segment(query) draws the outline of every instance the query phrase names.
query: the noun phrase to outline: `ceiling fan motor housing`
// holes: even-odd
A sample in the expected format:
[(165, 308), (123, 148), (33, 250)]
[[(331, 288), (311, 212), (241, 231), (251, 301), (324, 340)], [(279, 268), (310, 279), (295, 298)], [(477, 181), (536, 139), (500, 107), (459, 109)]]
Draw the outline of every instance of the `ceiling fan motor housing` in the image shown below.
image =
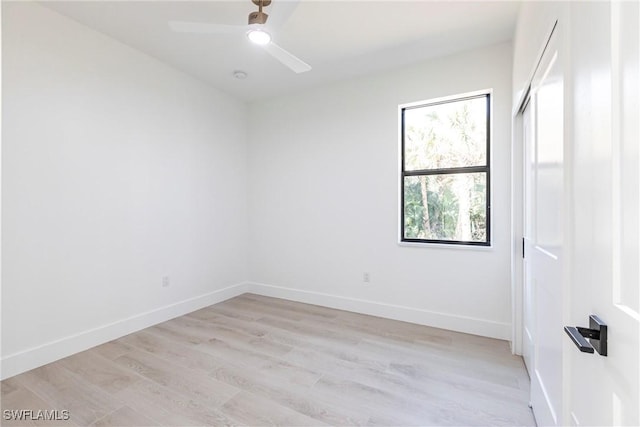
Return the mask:
[(249, 16), (248, 21), (249, 25), (256, 24), (264, 24), (266, 23), (269, 15), (263, 12), (256, 11), (249, 14)]

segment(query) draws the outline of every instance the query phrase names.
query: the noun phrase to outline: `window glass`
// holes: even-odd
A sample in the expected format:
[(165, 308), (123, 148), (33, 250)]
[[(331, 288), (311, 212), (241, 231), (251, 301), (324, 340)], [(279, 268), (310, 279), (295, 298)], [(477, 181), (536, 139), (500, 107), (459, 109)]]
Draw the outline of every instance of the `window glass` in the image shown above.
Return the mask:
[(402, 180), (401, 233), (403, 241), (481, 245), (490, 245), (489, 164), (490, 94), (474, 96), (454, 98), (447, 101), (427, 102), (402, 109)]
[(485, 165), (487, 140), (486, 99), (482, 97), (415, 108), (405, 110), (404, 116), (405, 130), (405, 170), (437, 169), (444, 168)]

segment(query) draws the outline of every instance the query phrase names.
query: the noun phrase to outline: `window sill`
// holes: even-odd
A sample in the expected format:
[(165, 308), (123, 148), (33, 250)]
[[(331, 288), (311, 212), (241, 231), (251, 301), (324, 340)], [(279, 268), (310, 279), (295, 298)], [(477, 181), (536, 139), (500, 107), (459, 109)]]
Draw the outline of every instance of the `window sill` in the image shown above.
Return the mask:
[(493, 251), (494, 249), (493, 245), (486, 246), (472, 245), (454, 244), (432, 243), (410, 242), (397, 241), (398, 246), (405, 247), (437, 249), (469, 250), (474, 251)]

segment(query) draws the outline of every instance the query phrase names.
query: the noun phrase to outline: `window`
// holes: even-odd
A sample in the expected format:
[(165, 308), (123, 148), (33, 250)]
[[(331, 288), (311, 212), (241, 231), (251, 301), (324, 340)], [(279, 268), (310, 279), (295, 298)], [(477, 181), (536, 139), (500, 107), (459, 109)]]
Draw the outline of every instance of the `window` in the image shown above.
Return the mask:
[(490, 246), (490, 232), (490, 94), (484, 93), (401, 106), (401, 242), (411, 242)]

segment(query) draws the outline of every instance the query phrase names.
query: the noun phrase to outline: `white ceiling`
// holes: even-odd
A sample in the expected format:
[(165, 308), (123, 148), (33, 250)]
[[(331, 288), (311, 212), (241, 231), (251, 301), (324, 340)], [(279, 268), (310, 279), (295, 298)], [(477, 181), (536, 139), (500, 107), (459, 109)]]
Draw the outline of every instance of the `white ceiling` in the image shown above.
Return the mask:
[[(270, 15), (269, 23), (276, 26), (273, 36), (275, 42), (311, 65), (313, 69), (307, 73), (295, 74), (242, 35), (186, 34), (171, 32), (167, 23), (174, 20), (246, 25), (248, 13), (257, 9), (250, 0), (223, 1), (43, 1), (45, 6), (108, 35), (244, 100), (260, 99), (323, 83), (401, 66), (452, 53), (509, 40), (513, 34), (519, 6), (518, 1), (438, 1), (424, 0), (404, 1), (398, 0), (358, 1), (276, 0), (264, 10)], [(233, 70), (243, 70), (249, 75), (244, 81), (233, 78)]]

